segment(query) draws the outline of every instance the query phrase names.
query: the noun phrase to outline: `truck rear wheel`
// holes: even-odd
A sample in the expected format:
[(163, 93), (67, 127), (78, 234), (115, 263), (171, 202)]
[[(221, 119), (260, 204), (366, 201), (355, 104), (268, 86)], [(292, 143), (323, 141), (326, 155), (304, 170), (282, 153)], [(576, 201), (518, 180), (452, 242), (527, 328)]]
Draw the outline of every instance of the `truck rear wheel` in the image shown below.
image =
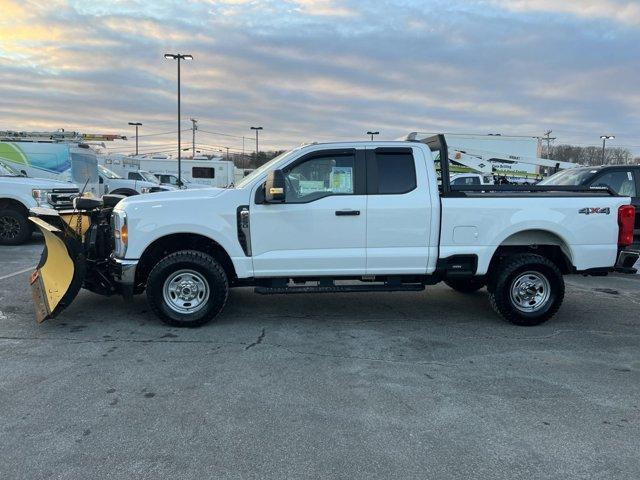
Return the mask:
[(0, 208), (0, 244), (7, 245), (16, 245), (24, 243), (31, 237), (32, 231), (28, 218), (24, 213), (13, 208)]
[(558, 310), (564, 298), (565, 286), (562, 274), (556, 265), (545, 257), (534, 254), (521, 254), (507, 257), (497, 267), (489, 286), (490, 302), (494, 310), (513, 324), (524, 326), (532, 326), (540, 324), (552, 317)]
[(474, 277), (469, 278), (459, 279), (448, 279), (444, 281), (446, 285), (455, 290), (461, 293), (472, 293), (484, 287), (486, 284), (484, 280)]
[(186, 250), (170, 254), (155, 265), (149, 275), (147, 285), (147, 299), (153, 311), (163, 322), (176, 327), (198, 327), (210, 321), (218, 315), (223, 308), (228, 298), (229, 286), (225, 271), (213, 257), (198, 251)]

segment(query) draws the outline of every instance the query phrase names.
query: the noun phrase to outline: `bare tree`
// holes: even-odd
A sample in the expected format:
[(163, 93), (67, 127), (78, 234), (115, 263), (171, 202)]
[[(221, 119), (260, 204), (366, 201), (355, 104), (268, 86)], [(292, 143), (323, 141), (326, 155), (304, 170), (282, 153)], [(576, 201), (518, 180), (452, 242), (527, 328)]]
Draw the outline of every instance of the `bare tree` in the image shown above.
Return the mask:
[[(599, 165), (603, 164), (602, 157), (602, 149), (598, 147), (592, 146), (585, 147), (570, 145), (558, 145), (551, 148), (551, 158), (555, 160), (570, 162), (586, 165)], [(616, 147), (605, 148), (605, 152), (604, 165), (624, 165), (636, 162), (628, 149)]]

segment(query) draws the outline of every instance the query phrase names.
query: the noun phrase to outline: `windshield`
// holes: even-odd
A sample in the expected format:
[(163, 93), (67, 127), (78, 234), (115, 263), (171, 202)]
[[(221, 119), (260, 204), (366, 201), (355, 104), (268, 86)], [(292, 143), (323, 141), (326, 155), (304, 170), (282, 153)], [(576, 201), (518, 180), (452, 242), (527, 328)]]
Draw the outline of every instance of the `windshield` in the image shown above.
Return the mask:
[(23, 176), (22, 174), (8, 165), (4, 163), (0, 162), (0, 176)]
[(258, 177), (262, 174), (269, 170), (271, 167), (282, 159), (294, 152), (295, 152), (299, 149), (295, 149), (293, 150), (287, 151), (275, 157), (271, 160), (255, 170), (242, 179), (236, 186), (236, 188), (242, 188), (248, 184), (254, 179)]
[(121, 179), (122, 177), (118, 175), (114, 172), (104, 167), (99, 165), (98, 168), (101, 174), (107, 178), (110, 179)]
[(152, 183), (159, 184), (160, 184), (160, 182), (158, 178), (154, 175), (149, 172), (141, 171), (137, 172), (147, 181)]
[(583, 185), (584, 182), (598, 171), (594, 169), (582, 169), (570, 169), (559, 172), (539, 182), (538, 185), (576, 186)]
[[(164, 174), (166, 175), (161, 175), (159, 178), (161, 179), (162, 183), (167, 183), (172, 185), (176, 185), (178, 184), (178, 180), (177, 176), (173, 175), (168, 175)], [(191, 183), (190, 181), (183, 176), (180, 181), (184, 184)], [(157, 173), (156, 176), (158, 176)]]

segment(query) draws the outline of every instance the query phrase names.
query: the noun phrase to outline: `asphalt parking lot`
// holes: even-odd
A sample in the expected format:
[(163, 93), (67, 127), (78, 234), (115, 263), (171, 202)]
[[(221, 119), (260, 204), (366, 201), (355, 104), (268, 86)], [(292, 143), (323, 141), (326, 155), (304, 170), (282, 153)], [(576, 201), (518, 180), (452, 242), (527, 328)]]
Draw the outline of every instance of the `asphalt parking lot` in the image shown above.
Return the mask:
[(27, 246), (0, 249), (0, 478), (61, 479), (96, 478), (295, 478), (496, 478), (513, 479), (550, 478), (640, 479), (640, 275), (599, 278), (569, 277), (565, 305), (554, 319), (540, 327), (520, 328), (504, 323), (489, 307), (485, 290), (467, 297), (439, 285), (421, 293), (259, 296), (248, 289), (234, 290), (220, 321), (193, 331), (166, 327), (151, 314), (142, 295), (130, 303), (85, 292), (59, 318), (36, 325), (27, 280), (42, 248), (37, 239)]

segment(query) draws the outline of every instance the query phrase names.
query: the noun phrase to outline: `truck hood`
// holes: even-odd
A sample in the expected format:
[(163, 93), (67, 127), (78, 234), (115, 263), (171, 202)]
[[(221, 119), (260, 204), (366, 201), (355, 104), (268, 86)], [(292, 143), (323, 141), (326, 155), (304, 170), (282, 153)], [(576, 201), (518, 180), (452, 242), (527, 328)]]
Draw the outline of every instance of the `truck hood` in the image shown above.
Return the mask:
[(63, 188), (67, 189), (72, 188), (78, 188), (74, 183), (41, 178), (21, 177), (0, 177), (0, 183), (15, 185), (23, 185), (35, 189), (48, 189)]
[(177, 190), (158, 192), (128, 197), (118, 203), (116, 210), (130, 211), (161, 206), (168, 203), (192, 203), (217, 197), (233, 189), (213, 188), (206, 189), (184, 190)]

